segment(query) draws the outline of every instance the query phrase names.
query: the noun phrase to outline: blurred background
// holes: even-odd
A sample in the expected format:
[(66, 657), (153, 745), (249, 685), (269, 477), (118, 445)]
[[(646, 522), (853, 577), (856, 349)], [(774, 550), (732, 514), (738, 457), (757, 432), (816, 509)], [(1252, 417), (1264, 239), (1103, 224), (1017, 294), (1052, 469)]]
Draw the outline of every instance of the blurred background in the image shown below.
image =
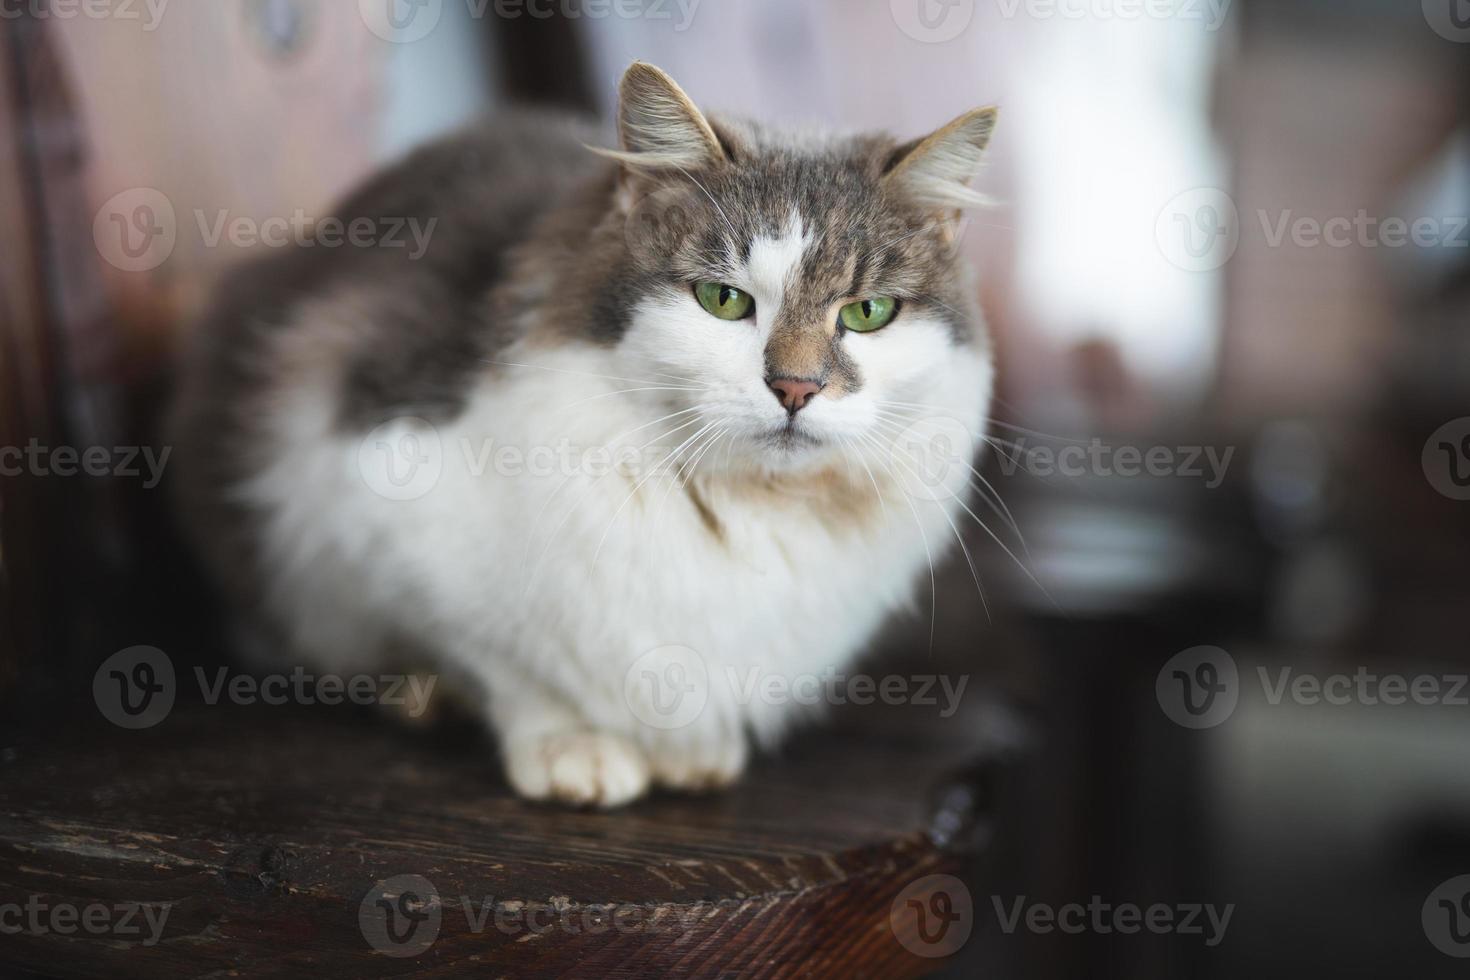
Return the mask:
[[(974, 105), (998, 103), (1002, 118), (978, 184), (996, 206), (969, 214), (962, 233), (998, 346), (1000, 391), (982, 471), (1022, 532), (971, 533), (988, 601), (982, 605), (962, 559), (940, 570), (935, 650), (926, 650), (927, 616), (891, 627), (884, 657), (932, 657), (980, 675), (1018, 763), (1004, 790), (995, 879), (974, 887), (978, 929), (956, 975), (1011, 977), (1462, 977), (1470, 950), (1470, 899), (1436, 890), (1470, 869), (1470, 582), (1470, 5), (1462, 0), (438, 0), (189, 0), (81, 3), (0, 0), (0, 446), (154, 446), (175, 346), (218, 274), (253, 250), (209, 234), (216, 221), (329, 214), (334, 199), (406, 148), (515, 102), (609, 116), (620, 71), (636, 57), (666, 68), (705, 110), (917, 137)], [(75, 697), (132, 623), (167, 638), (198, 606), (159, 498), (141, 479), (65, 479), (14, 466), (0, 474), (1, 692), (11, 723), (42, 722)], [(1227, 933), (1215, 946), (1181, 932), (999, 929), (991, 893), (1039, 901), (1234, 905)]]

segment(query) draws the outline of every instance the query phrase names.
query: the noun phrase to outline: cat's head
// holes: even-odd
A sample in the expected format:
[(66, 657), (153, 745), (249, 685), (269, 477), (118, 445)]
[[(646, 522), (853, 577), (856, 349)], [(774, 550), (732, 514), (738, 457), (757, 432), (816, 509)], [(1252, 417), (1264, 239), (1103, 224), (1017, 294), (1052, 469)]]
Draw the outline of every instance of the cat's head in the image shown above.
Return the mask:
[(773, 469), (789, 469), (843, 450), (880, 442), (921, 406), (984, 405), (989, 385), (988, 354), (974, 294), (957, 246), (958, 209), (984, 200), (968, 187), (996, 121), (993, 107), (968, 112), (926, 137), (902, 144), (886, 135), (793, 135), (703, 114), (670, 77), (651, 65), (635, 62), (622, 79), (618, 122), (622, 149), (603, 152), (621, 164), (612, 223), (620, 226), (624, 250), (604, 308), (619, 324), (615, 343), (630, 376), (668, 384), (667, 402), (700, 420), (681, 434), (721, 432), (735, 455)]

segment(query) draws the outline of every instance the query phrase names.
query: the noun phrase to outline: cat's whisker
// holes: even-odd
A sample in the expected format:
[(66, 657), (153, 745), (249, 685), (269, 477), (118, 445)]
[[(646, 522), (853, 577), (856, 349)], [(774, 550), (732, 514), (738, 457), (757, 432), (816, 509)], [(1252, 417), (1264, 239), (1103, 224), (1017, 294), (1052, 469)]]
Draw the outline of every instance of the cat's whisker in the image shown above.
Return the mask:
[(686, 488), (691, 480), (697, 475), (697, 468), (704, 457), (730, 429), (730, 425), (722, 422), (717, 429), (705, 436), (701, 443), (690, 448), (688, 458), (671, 474), (670, 485), (666, 490), (655, 518), (655, 524), (659, 520), (669, 497), (678, 489)]
[(843, 436), (839, 434), (835, 436), (841, 449), (841, 454), (847, 470), (848, 478), (851, 480), (855, 479), (855, 471), (853, 465), (853, 451), (850, 442)]
[(572, 403), (558, 406), (562, 410), (567, 410), (597, 400), (623, 394), (638, 392), (661, 391), (693, 391), (698, 389), (674, 386), (646, 386), (642, 387), (617, 389), (613, 391), (606, 392), (584, 398)]
[(901, 423), (905, 426), (909, 426), (920, 420), (919, 417), (911, 415), (903, 415), (896, 413), (891, 410), (880, 408), (874, 408), (874, 414), (879, 418)]
[[(935, 504), (945, 518), (955, 536), (972, 574), (980, 598), (987, 617), (987, 621), (993, 623), (987, 600), (985, 596), (979, 573), (972, 556), (958, 527), (942, 504), (936, 502)], [(904, 460), (898, 454), (894, 453), (890, 457), (905, 468), (913, 478), (922, 481), (922, 477)]]
[[(956, 459), (963, 464), (984, 487), (989, 490), (989, 494), (977, 487), (975, 488), (980, 496), (993, 511), (1006, 522), (1007, 526), (1016, 536), (1023, 550), (1029, 559), (1029, 548), (1014, 516), (1001, 498), (999, 493), (970, 461), (957, 456)], [(880, 419), (878, 423), (880, 428), (885, 425), (896, 427), (895, 423)], [(975, 486), (967, 477), (967, 486)], [(903, 430), (898, 430), (894, 435), (901, 435)]]
[[(937, 620), (937, 582), (932, 552), (922, 522), (912, 501), (907, 494), (901, 494), (908, 505), (923, 544), (928, 564), (931, 589), (931, 621), (929, 635), (929, 651), (932, 656)], [(901, 487), (901, 481), (898, 481), (895, 473), (886, 463), (880, 454), (877, 458), (879, 465), (883, 466)], [(872, 442), (875, 449), (882, 449), (870, 436), (859, 432), (858, 438)]]
[[(984, 421), (990, 425), (1027, 435), (1059, 442), (1078, 443), (1086, 443), (1088, 439), (1047, 433), (989, 416), (985, 416)], [(878, 399), (875, 404), (887, 407), (907, 409), (919, 412), (943, 412), (935, 406), (923, 403), (894, 400)]]
[(669, 478), (669, 484), (662, 499), (665, 500), (677, 489), (687, 485), (684, 476), (686, 468), (695, 462), (700, 451), (723, 430), (723, 423), (715, 423), (696, 434), (693, 444), (680, 448), (680, 452), (671, 459), (664, 472)]
[(734, 448), (738, 440), (738, 436), (734, 436), (732, 428), (732, 436), (726, 444), (725, 456), (722, 462), (722, 467), (727, 473), (730, 469), (731, 457)]
[(675, 488), (688, 487), (688, 480), (693, 478), (695, 469), (705, 453), (718, 444), (719, 440), (730, 431), (730, 426), (727, 424), (722, 426), (706, 439), (702, 446), (698, 448), (697, 455), (691, 454), (691, 460), (688, 465), (689, 469), (689, 476), (681, 483), (677, 474), (671, 481), (659, 503), (652, 522), (654, 529), (651, 536), (657, 536), (663, 513), (670, 497), (674, 494)]
[(875, 399), (876, 404), (894, 406), (924, 410), (933, 410), (938, 407), (929, 403), (916, 402), (894, 399)]
[(531, 529), (526, 539), (526, 543), (521, 562), (523, 568), (529, 565), (531, 549), (536, 539), (536, 534), (547, 511), (554, 499), (575, 479), (577, 474), (573, 473), (567, 475), (551, 494), (543, 501), (532, 524)]
[[(728, 426), (720, 434), (720, 438), (712, 449), (717, 448), (720, 441), (724, 441), (727, 448), (727, 455), (729, 446), (733, 436), (733, 426)], [(714, 458), (715, 452), (708, 453), (711, 457), (711, 467), (715, 466)], [(725, 464), (721, 463), (722, 468)]]
[[(1005, 457), (1012, 471), (1018, 470), (1023, 474), (1043, 482), (1051, 486), (1060, 475), (1056, 473), (1048, 474), (1038, 473), (1025, 467), (1020, 461), (1023, 456), (1029, 459), (1032, 454), (1042, 451), (1040, 447), (1028, 449), (1015, 443), (1005, 440), (987, 436), (984, 440), (990, 444), (997, 454)], [(1093, 492), (1084, 481), (1076, 487), (1085, 495), (1092, 496)]]
[[(1030, 558), (1030, 547), (1026, 542), (1026, 538), (1010, 509), (1001, 498), (1000, 492), (985, 479), (970, 461), (956, 456), (972, 474), (982, 484), (984, 489), (977, 487), (973, 481), (966, 477), (966, 485), (978, 492), (980, 499), (1000, 518), (1016, 537), (1027, 557)], [(891, 426), (895, 423), (879, 421), (879, 431), (885, 425)], [(890, 449), (891, 453), (897, 455), (897, 451)], [(989, 489), (989, 494), (986, 494), (985, 489)], [(965, 504), (962, 499), (959, 504)], [(901, 431), (894, 434), (901, 435)], [(994, 500), (990, 499), (994, 494)]]
[[(703, 411), (711, 406), (701, 403), (666, 415), (628, 430), (607, 441), (608, 447), (615, 450), (627, 437), (659, 423), (683, 415)], [(647, 443), (638, 449), (646, 448)]]
[[(1027, 566), (968, 505), (961, 496), (955, 495), (954, 500), (975, 522), (1017, 565), (1027, 577), (1058, 610), (1062, 611), (1060, 606)], [(1023, 549), (1029, 554), (1022, 535), (1012, 518), (1011, 527), (1021, 541)], [(892, 452), (893, 458), (907, 467), (907, 462), (901, 459), (898, 453)], [(971, 465), (970, 470), (977, 473)]]
[[(616, 470), (615, 466), (606, 473), (593, 479), (583, 494), (567, 511), (549, 537), (527, 579), (525, 594), (529, 594), (541, 567), (560, 533), (574, 514), (596, 490), (597, 485), (609, 475)], [(670, 415), (650, 423), (646, 423), (609, 441), (609, 446), (615, 449), (623, 439), (635, 432), (667, 419), (699, 411), (702, 406), (696, 406)], [(700, 422), (701, 417), (692, 418), (657, 436), (637, 448), (640, 458), (643, 451), (650, 445)], [(657, 471), (658, 466), (654, 465), (653, 472)]]
[(704, 185), (690, 173), (682, 167), (675, 165), (675, 168), (697, 186), (710, 201), (720, 215), (731, 234), (733, 241), (740, 241), (741, 237), (719, 203)]
[(671, 479), (671, 488), (679, 488), (687, 486), (687, 474), (692, 466), (696, 464), (701, 450), (723, 430), (724, 423), (716, 423), (716, 428), (706, 434), (702, 440), (687, 448), (687, 456), (675, 465), (671, 465), (669, 472)]
[[(1050, 483), (1055, 474), (1049, 475), (1036, 473), (1024, 467), (1020, 460), (1023, 458), (1030, 459), (1033, 455), (1044, 451), (1043, 447), (1026, 447), (1014, 442), (993, 436), (983, 436), (983, 441), (990, 445), (997, 455), (1005, 458), (1012, 469), (1019, 468), (1023, 474)], [(1084, 486), (1083, 491), (1091, 493)]]
[(1002, 498), (999, 492), (974, 466), (967, 463), (967, 465), (976, 478), (989, 494), (981, 492), (980, 496), (1008, 525), (1017, 538), (1026, 557), (1030, 559), (1029, 546), (1013, 514)]
[(1039, 451), (1039, 447), (1027, 447), (1019, 443), (996, 436), (986, 435), (983, 440), (990, 444), (998, 448), (1002, 448), (1014, 450), (1019, 455), (1029, 455)]
[(975, 522), (1005, 553), (1021, 570), (1058, 612), (1065, 615), (1065, 611), (1023, 561), (1012, 552), (987, 524), (976, 515), (963, 501), (956, 498), (958, 503)]
[(971, 518), (976, 524), (1017, 566), (1059, 612), (1066, 613), (1028, 567), (965, 502), (961, 497), (955, 495), (954, 500)]
[(695, 475), (698, 466), (708, 452), (729, 430), (728, 424), (721, 427), (691, 459), (686, 470), (684, 471), (681, 486), (687, 487), (690, 479)]
[(908, 239), (937, 227), (936, 223), (930, 222), (910, 232), (884, 242), (880, 244), (873, 249), (871, 254), (875, 256), (879, 254), (884, 250), (892, 246)]
[(1057, 442), (1076, 444), (1087, 444), (1090, 439), (1071, 436), (1065, 436), (1047, 433), (992, 418), (986, 420), (992, 425), (1009, 431), (1032, 436)]
[(649, 373), (654, 374), (657, 378), (680, 382), (688, 385), (696, 390), (707, 391), (714, 390), (715, 386), (697, 379), (688, 378), (660, 371), (650, 371)]
[[(640, 489), (652, 478), (662, 470), (667, 471), (669, 466), (656, 465), (645, 477), (636, 484), (614, 513), (607, 527), (600, 538), (594, 552), (590, 568), (595, 571), (601, 551), (618, 519)], [(672, 459), (677, 459), (688, 446), (717, 423), (709, 422), (692, 436), (685, 440), (674, 452)], [(702, 420), (696, 418), (695, 423)]]
[[(522, 561), (523, 566), (528, 565), (531, 549), (544, 516), (552, 501), (568, 485), (576, 478), (577, 474), (570, 474), (543, 502), (531, 527)], [(678, 417), (700, 411), (704, 406), (699, 405), (670, 413), (619, 434), (606, 442), (606, 448), (614, 455), (624, 439), (641, 430)], [(609, 472), (595, 478), (583, 498), (579, 498), (578, 504), (591, 492), (594, 486), (612, 472), (611, 468)], [(639, 452), (658, 439), (667, 437), (671, 432), (656, 437), (638, 448)], [(577, 508), (575, 503), (572, 509)]]
[[(652, 374), (686, 383), (708, 389), (715, 387), (700, 379), (685, 377), (668, 373), (664, 371), (653, 371)], [(650, 355), (623, 350), (619, 352), (619, 356), (625, 358), (632, 358), (648, 362), (661, 368), (667, 366), (660, 360)]]
[(654, 379), (624, 377), (543, 365), (504, 361), (492, 359), (481, 359), (482, 363), (500, 366), (514, 367), (545, 371), (549, 372), (639, 384), (656, 385), (661, 383)]
[(925, 297), (925, 302), (931, 303), (940, 307), (950, 312), (963, 321), (968, 319), (966, 314), (950, 306), (937, 298), (932, 296)]
[[(915, 236), (942, 226), (949, 222), (942, 221), (938, 222), (928, 222), (913, 231), (881, 243), (872, 250), (873, 255), (879, 254), (884, 250), (892, 246)], [(1005, 225), (992, 222), (983, 222), (972, 219), (966, 219), (965, 225), (974, 224), (981, 227), (992, 228), (1002, 230), (1015, 230), (1012, 226)]]
[(886, 519), (888, 515), (886, 500), (881, 490), (874, 474), (866, 459), (861, 452), (859, 446), (859, 451), (854, 454), (866, 472), (879, 499), (881, 511)]
[[(652, 528), (650, 535), (655, 537), (659, 532), (663, 515), (668, 503), (679, 483), (677, 474), (665, 471), (668, 477), (667, 484), (652, 511), (653, 515), (650, 523)], [(654, 493), (658, 492), (656, 487)]]

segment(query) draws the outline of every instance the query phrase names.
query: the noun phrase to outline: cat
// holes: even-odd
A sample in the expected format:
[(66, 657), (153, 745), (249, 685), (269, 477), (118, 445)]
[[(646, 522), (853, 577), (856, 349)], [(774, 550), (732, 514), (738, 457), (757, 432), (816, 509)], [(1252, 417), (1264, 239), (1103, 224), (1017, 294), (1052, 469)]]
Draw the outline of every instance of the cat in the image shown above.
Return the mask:
[(749, 682), (843, 671), (892, 612), (909, 605), (967, 505), (970, 446), (933, 472), (895, 446), (927, 424), (981, 438), (994, 379), (990, 346), (957, 237), (960, 210), (984, 200), (969, 187), (995, 123), (995, 108), (972, 110), (924, 138), (902, 143), (885, 135), (786, 134), (754, 123), (703, 114), (668, 75), (639, 61), (620, 80), (616, 149), (596, 148), (600, 132), (572, 119), (512, 112), (417, 151), (348, 198), (335, 217), (434, 229), (421, 256), (391, 247), (297, 247), (241, 267), (223, 280), (187, 346), (172, 424), (180, 520), (256, 646), (325, 671), (372, 671), (409, 648), (459, 679), (497, 736), (507, 780), (522, 797), (614, 808), (657, 786), (688, 791), (725, 787), (740, 776), (753, 749), (773, 745), (806, 710)]

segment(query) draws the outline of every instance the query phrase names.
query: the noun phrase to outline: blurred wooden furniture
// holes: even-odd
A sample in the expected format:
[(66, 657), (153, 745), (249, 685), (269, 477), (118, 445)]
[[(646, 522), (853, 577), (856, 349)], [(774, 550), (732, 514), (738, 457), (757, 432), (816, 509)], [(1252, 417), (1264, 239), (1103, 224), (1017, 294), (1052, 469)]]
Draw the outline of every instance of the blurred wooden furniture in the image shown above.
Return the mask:
[[(199, 230), (218, 221), (317, 211), (372, 166), (376, 136), (373, 85), (382, 72), (354, 6), (328, 5), (298, 24), (295, 44), (251, 25), (275, 2), (178, 6), (119, 16), (52, 15), (47, 5), (22, 5), (0, 19), (0, 419), (0, 446), (83, 452), (90, 447), (157, 447), (155, 425), (179, 324), (197, 307), (218, 270), (242, 255), (228, 240), (213, 243)], [(9, 458), (0, 479), (0, 697), (24, 688), (19, 710), (30, 710), (84, 681), (143, 605), (138, 596), (163, 577), (158, 521), (163, 503), (128, 480), (58, 475)], [(108, 237), (114, 217), (126, 226), (143, 194), (168, 203), (147, 213), (170, 233), (171, 248), (139, 267), (128, 264)]]

